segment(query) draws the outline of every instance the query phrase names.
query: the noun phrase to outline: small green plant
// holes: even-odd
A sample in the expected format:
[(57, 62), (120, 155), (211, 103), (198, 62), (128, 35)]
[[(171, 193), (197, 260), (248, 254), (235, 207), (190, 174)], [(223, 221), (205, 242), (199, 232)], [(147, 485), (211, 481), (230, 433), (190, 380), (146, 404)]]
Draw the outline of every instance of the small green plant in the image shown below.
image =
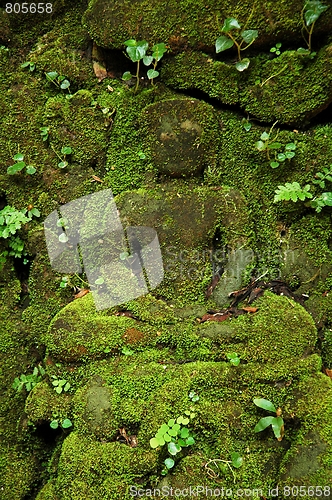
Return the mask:
[(56, 375), (52, 375), (51, 378), (53, 378), (52, 384), (57, 394), (61, 394), (63, 392), (68, 392), (70, 388), (71, 387), (69, 382), (67, 380), (63, 379), (59, 379)]
[(284, 432), (284, 422), (281, 416), (282, 414), (281, 408), (276, 409), (272, 402), (268, 400), (261, 398), (255, 398), (253, 401), (255, 405), (269, 412), (275, 413), (277, 416), (269, 416), (261, 418), (254, 428), (254, 432), (260, 432), (264, 430), (271, 425), (275, 436), (280, 442), (283, 438)]
[(134, 351), (133, 350), (128, 348), (129, 347), (123, 347), (121, 351), (121, 353), (125, 355), (126, 356), (130, 356), (134, 354)]
[(139, 80), (140, 62), (142, 61), (144, 65), (148, 66), (153, 65), (153, 69), (149, 69), (147, 72), (147, 77), (153, 84), (153, 80), (159, 76), (159, 73), (156, 69), (158, 63), (166, 52), (167, 48), (165, 44), (161, 43), (155, 44), (152, 48), (152, 55), (147, 55), (148, 46), (148, 42), (144, 40), (140, 41), (136, 41), (135, 39), (131, 39), (124, 42), (124, 44), (126, 47), (126, 51), (128, 55), (132, 62), (137, 63), (136, 72), (134, 76), (128, 71), (123, 74), (122, 79), (126, 82), (132, 78), (136, 78), (136, 85), (134, 91), (136, 93), (138, 89), (139, 84)]
[[(236, 476), (233, 470), (233, 466), (236, 470), (241, 467), (243, 463), (243, 459), (238, 452), (235, 452), (230, 453), (231, 460), (215, 459), (210, 459), (205, 465), (205, 467), (209, 476), (215, 479), (220, 477), (220, 473), (226, 474), (227, 470), (225, 469), (229, 468), (232, 473), (234, 480), (234, 485), (236, 482)], [(213, 466), (214, 468), (210, 467)]]
[[(306, 0), (301, 13), (302, 17), (302, 22), (303, 26), (302, 30), (302, 34), (308, 47), (307, 51), (311, 54), (312, 44), (312, 36), (315, 24), (318, 19), (323, 12), (328, 9), (328, 6), (322, 4), (321, 0)], [(305, 53), (306, 49), (298, 49), (298, 52), (306, 55)], [(307, 38), (304, 37), (304, 30), (307, 34)]]
[(249, 118), (243, 118), (242, 121), (242, 125), (245, 131), (248, 132), (249, 132), (252, 126), (252, 125), (249, 120)]
[(140, 151), (137, 153), (139, 158), (142, 159), (146, 159), (146, 154), (144, 152)]
[(199, 398), (198, 394), (194, 391), (190, 391), (188, 396), (191, 401), (195, 403), (196, 402), (200, 399)]
[(320, 195), (321, 196), (316, 197), (310, 201), (310, 206), (315, 209), (317, 213), (321, 212), (323, 208), (327, 206), (330, 207), (332, 206), (332, 192), (325, 192)]
[(68, 79), (64, 76), (63, 75), (59, 75), (56, 71), (52, 71), (50, 72), (45, 73), (46, 79), (52, 83), (58, 88), (62, 90), (68, 90), (69, 95), (70, 94), (69, 87), (70, 87), (70, 83)]
[(284, 185), (279, 185), (277, 190), (275, 191), (274, 202), (275, 203), (279, 201), (287, 201), (292, 200), (290, 201), (296, 202), (299, 200), (303, 201), (307, 198), (311, 198), (314, 196), (310, 192), (310, 185), (305, 185), (303, 189), (298, 182), (291, 183), (287, 183), (283, 186)]
[(229, 361), (231, 365), (236, 366), (238, 366), (240, 363), (240, 358), (237, 353), (233, 352), (228, 352), (230, 353), (226, 353), (226, 356)]
[(28, 392), (32, 390), (35, 385), (42, 380), (43, 376), (45, 375), (45, 371), (43, 367), (40, 365), (36, 366), (38, 367), (34, 367), (33, 373), (29, 375), (27, 375), (21, 374), (20, 377), (16, 377), (12, 385), (13, 388), (20, 392), (25, 388)]
[(71, 427), (72, 427), (73, 423), (67, 418), (60, 422), (59, 419), (55, 419), (50, 422), (50, 427), (55, 430), (60, 426), (63, 429), (67, 429)]
[[(255, 145), (258, 151), (264, 152), (265, 150), (267, 159), (269, 161), (272, 168), (276, 168), (281, 164), (279, 163), (291, 159), (295, 156), (296, 144), (292, 142), (288, 143), (284, 145), (276, 141), (280, 131), (277, 131), (275, 136), (272, 139), (272, 132), (274, 127), (277, 122), (275, 122), (270, 129), (269, 132), (264, 131), (261, 135), (259, 141), (257, 141)], [(274, 159), (271, 159), (270, 154), (272, 150), (274, 153)], [(284, 151), (280, 152), (280, 148), (284, 148)]]
[(321, 188), (324, 189), (325, 187), (325, 182), (327, 181), (332, 182), (332, 165), (330, 165), (330, 168), (323, 168), (323, 172), (318, 172), (315, 174), (315, 178), (312, 182), (317, 185)]
[(37, 170), (31, 165), (25, 165), (27, 164), (23, 161), (25, 156), (21, 153), (17, 153), (13, 158), (13, 159), (16, 163), (13, 165), (7, 168), (7, 172), (9, 175), (13, 175), (20, 171), (21, 171), (25, 168), (26, 169), (26, 173), (30, 175), (34, 174)]
[(283, 66), (283, 68), (276, 73), (273, 74), (263, 81), (260, 80), (262, 79), (257, 78), (259, 79), (255, 80), (255, 85), (259, 85), (262, 88), (265, 84), (273, 78), (277, 76), (287, 69), (288, 68), (288, 64), (287, 64)]
[(167, 424), (162, 424), (153, 438), (150, 439), (150, 446), (154, 449), (167, 444), (167, 450), (170, 456), (163, 461), (165, 466), (162, 471), (162, 475), (166, 475), (170, 469), (174, 467), (175, 461), (172, 457), (176, 457), (184, 447), (192, 446), (195, 442), (195, 440), (191, 431), (187, 426), (191, 419), (195, 417), (195, 414), (189, 411), (185, 411), (185, 416), (180, 416), (175, 419), (170, 419)]
[(275, 46), (270, 49), (271, 54), (272, 53), (275, 53), (278, 57), (281, 54), (280, 47), (281, 49), (282, 43), (278, 42)]
[(68, 159), (67, 157), (72, 154), (73, 151), (71, 147), (67, 146), (64, 146), (61, 148), (61, 152), (62, 156), (59, 155), (53, 147), (52, 148), (55, 153), (60, 160), (57, 167), (62, 169), (68, 166)]
[(237, 49), (238, 60), (235, 66), (237, 70), (242, 72), (249, 67), (250, 61), (248, 58), (241, 59), (241, 52), (249, 48), (258, 36), (258, 30), (241, 30), (241, 26), (236, 18), (227, 18), (224, 22), (221, 32), (227, 36), (222, 35), (217, 39), (215, 45), (216, 53), (219, 53), (228, 49), (235, 45)]
[[(8, 256), (11, 256), (15, 258), (19, 258), (26, 257), (27, 254), (24, 250), (24, 243), (22, 239), (17, 236), (13, 237), (20, 228), (25, 224), (31, 221), (33, 216), (39, 217), (40, 213), (37, 209), (31, 206), (24, 210), (20, 211), (10, 206), (5, 206), (0, 212), (0, 238), (8, 239), (8, 245), (9, 249), (2, 252), (0, 256), (0, 270), (5, 263)], [(24, 259), (23, 262), (25, 265), (28, 261), (28, 259)]]
[(35, 63), (34, 63), (30, 61), (27, 61), (20, 65), (22, 66), (19, 67), (24, 68), (29, 68), (29, 71), (32, 72), (36, 69), (36, 67)]
[(5, 206), (0, 212), (0, 237), (5, 239), (15, 234), (22, 226), (31, 220), (31, 217), (25, 215), (28, 210), (17, 210), (13, 207), (9, 206)]
[(47, 141), (49, 138), (50, 132), (50, 128), (48, 127), (40, 127), (39, 130), (40, 130), (40, 134), (43, 140), (43, 141)]

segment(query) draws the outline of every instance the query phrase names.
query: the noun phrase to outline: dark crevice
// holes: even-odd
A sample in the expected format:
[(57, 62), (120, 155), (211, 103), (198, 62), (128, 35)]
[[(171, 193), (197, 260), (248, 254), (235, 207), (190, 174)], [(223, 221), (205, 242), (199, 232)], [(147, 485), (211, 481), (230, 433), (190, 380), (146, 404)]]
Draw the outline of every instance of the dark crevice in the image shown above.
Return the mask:
[[(217, 111), (230, 111), (234, 114), (237, 114), (241, 118), (247, 119), (261, 127), (270, 129), (272, 122), (260, 121), (259, 119), (252, 116), (239, 105), (229, 105), (223, 103), (216, 98), (211, 97), (205, 92), (198, 89), (190, 88), (185, 90), (177, 89), (176, 92), (180, 95), (184, 95), (184, 96), (202, 101), (212, 106)], [(306, 124), (295, 125), (304, 132), (319, 125), (331, 124), (332, 103), (327, 107), (305, 123)], [(294, 132), (295, 124), (289, 125), (277, 122), (277, 129)]]
[(0, 210), (2, 210), (7, 204), (7, 199), (5, 194), (1, 194), (0, 197)]

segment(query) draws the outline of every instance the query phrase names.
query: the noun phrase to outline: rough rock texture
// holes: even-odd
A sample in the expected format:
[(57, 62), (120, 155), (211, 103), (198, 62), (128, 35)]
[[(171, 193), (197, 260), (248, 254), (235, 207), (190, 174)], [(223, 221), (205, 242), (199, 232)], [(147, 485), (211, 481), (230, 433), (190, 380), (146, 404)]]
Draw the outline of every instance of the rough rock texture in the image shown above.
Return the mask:
[[(318, 486), (332, 483), (331, 380), (327, 375), (332, 367), (332, 334), (331, 208), (325, 205), (319, 213), (307, 200), (273, 202), (277, 187), (286, 183), (309, 185), (314, 200), (331, 190), (332, 128), (329, 107), (331, 96), (331, 5), (314, 24), (312, 46), (317, 55), (300, 55), (302, 0), (287, 2), (248, 2), (201, 2), (92, 1), (88, 3), (55, 0), (52, 16), (8, 15), (0, 8), (0, 212), (6, 205), (22, 211), (35, 207), (41, 213), (12, 234), (22, 240), (25, 252), (19, 257), (9, 254), (16, 239), (3, 236), (3, 219), (0, 226), (0, 500), (130, 500), (130, 486), (187, 488), (190, 483), (215, 488), (260, 488), (259, 497), (272, 498), (269, 489), (279, 487), (279, 498), (287, 497), (284, 486)], [(43, 219), (67, 202), (111, 188), (123, 226), (149, 226), (157, 232), (164, 264), (164, 280), (148, 294), (97, 312), (87, 287), (101, 286), (69, 270), (67, 277), (51, 268), (43, 231)], [(284, 279), (293, 293), (310, 295), (303, 308), (290, 298), (266, 293), (252, 304), (258, 310), (220, 321), (202, 321), (202, 317), (229, 305), (228, 294), (260, 276)], [(150, 441), (162, 423), (193, 412), (188, 425), (196, 441), (175, 457), (175, 465), (166, 476), (162, 475), (167, 446), (151, 449)], [(149, 82), (146, 65), (141, 65), (137, 92), (132, 81), (125, 83), (120, 75), (136, 68), (123, 53), (125, 39), (165, 42), (169, 48), (157, 67), (161, 77)], [(235, 70), (236, 50), (215, 54), (214, 44), (228, 15), (259, 31), (259, 37), (246, 53), (251, 63), (243, 73)], [(266, 398), (282, 409), (286, 436), (277, 442), (271, 427), (260, 433), (253, 432), (258, 420), (270, 414), (254, 406), (253, 398)], [(6, 173), (18, 151), (37, 173)], [(274, 169), (270, 165), (290, 142), (296, 144), (295, 155)], [(129, 288), (132, 277), (128, 268), (118, 278), (110, 295)], [(257, 144), (262, 134), (272, 133), (277, 149), (258, 151)], [(71, 83), (67, 90), (49, 81), (44, 74), (53, 70)], [(226, 463), (235, 451), (244, 459), (241, 468), (232, 471)], [(104, 79), (94, 72), (97, 52), (108, 67)], [(83, 217), (99, 227), (105, 218), (88, 209)], [(59, 169), (62, 146), (72, 147), (66, 168)], [(18, 392), (12, 382), (24, 375), (33, 381)], [(232, 366), (228, 354), (237, 353), (241, 364)], [(280, 56), (269, 51), (276, 42), (282, 43)], [(46, 373), (36, 380), (33, 372), (39, 365)], [(40, 127), (48, 127), (48, 140), (42, 139)], [(206, 291), (221, 277), (210, 296)], [(56, 392), (58, 380), (66, 389)]]

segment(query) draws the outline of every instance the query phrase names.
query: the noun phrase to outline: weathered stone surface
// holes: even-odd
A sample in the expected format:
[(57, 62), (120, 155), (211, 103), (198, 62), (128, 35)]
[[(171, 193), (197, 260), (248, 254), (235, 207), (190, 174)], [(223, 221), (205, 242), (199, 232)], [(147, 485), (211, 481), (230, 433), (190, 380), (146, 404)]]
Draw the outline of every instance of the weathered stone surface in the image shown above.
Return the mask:
[[(178, 2), (171, 0), (166, 5), (157, 1), (141, 0), (132, 3), (128, 0), (117, 1), (97, 0), (91, 0), (83, 19), (86, 26), (92, 38), (101, 46), (112, 48), (122, 48), (125, 40), (132, 38), (134, 32), (137, 39), (145, 39), (152, 43), (164, 42), (170, 45), (173, 50), (181, 51), (189, 47), (198, 49), (203, 47), (213, 51), (215, 42), (220, 33), (224, 18), (235, 17), (243, 26), (250, 17), (247, 29), (259, 29), (260, 36), (255, 42), (256, 47), (266, 44), (272, 46), (282, 34), (282, 40), (295, 42), (303, 44), (301, 32), (302, 23), (301, 14), (303, 7), (303, 0), (294, 0), (280, 4), (276, 2), (260, 0), (253, 5), (250, 1), (239, 2), (235, 0), (228, 1), (222, 0), (201, 2), (197, 0), (189, 2)], [(314, 32), (315, 38), (330, 33), (332, 24), (332, 10), (328, 9), (320, 18)]]
[(198, 100), (180, 99), (173, 99), (152, 104), (143, 109), (141, 123), (142, 133), (145, 137), (145, 147), (150, 149), (153, 162), (159, 173), (174, 177), (187, 177), (201, 175), (208, 166), (214, 167), (216, 162), (219, 126), (217, 116), (212, 107)]
[[(297, 126), (306, 124), (329, 105), (332, 101), (332, 46), (328, 45), (319, 50), (317, 55), (313, 60), (294, 51), (285, 51), (278, 57), (271, 59), (267, 56), (262, 56), (258, 59), (252, 58), (248, 69), (241, 74), (236, 70), (232, 62), (215, 61), (208, 55), (198, 52), (185, 52), (169, 58), (164, 62), (161, 74), (164, 83), (176, 89), (197, 89), (203, 91), (210, 97), (215, 98), (224, 104), (238, 105), (249, 114), (262, 121), (271, 122), (278, 120), (278, 123)], [(199, 66), (201, 71), (197, 72)]]

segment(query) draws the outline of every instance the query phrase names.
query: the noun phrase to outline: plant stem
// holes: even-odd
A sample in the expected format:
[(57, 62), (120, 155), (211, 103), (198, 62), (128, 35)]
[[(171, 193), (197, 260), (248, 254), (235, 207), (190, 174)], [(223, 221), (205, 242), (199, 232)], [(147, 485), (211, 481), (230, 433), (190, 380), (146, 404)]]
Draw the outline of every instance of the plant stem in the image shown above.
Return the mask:
[(287, 70), (288, 64), (287, 64), (277, 73), (272, 75), (259, 85), (261, 86), (259, 87), (263, 87), (268, 81), (276, 76), (277, 76), (282, 73), (286, 68)]
[(138, 89), (139, 83), (139, 75), (140, 61), (137, 61), (137, 65), (136, 78), (136, 85), (134, 91), (134, 93), (136, 93)]

